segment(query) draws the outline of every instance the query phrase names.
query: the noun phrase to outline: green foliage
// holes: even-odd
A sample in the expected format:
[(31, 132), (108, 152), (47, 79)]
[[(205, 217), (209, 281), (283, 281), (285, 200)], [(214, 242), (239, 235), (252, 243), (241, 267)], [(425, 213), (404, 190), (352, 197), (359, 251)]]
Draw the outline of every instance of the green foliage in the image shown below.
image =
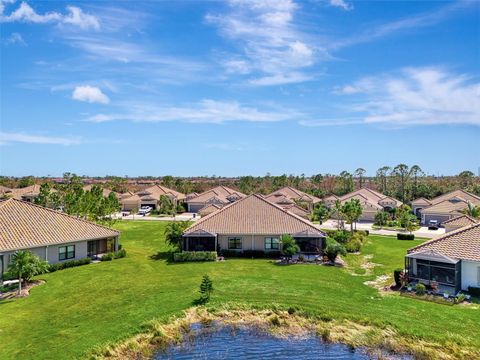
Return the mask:
[(114, 259), (117, 259), (126, 257), (126, 251), (125, 249), (121, 249), (115, 252), (111, 252), (101, 255), (103, 256), (99, 259), (102, 261), (110, 261)]
[(16, 277), (19, 281), (19, 293), (21, 290), (21, 286), (22, 280), (26, 282), (30, 281), (33, 277), (33, 276), (47, 272), (48, 272), (48, 263), (45, 261), (43, 261), (37, 256), (28, 251), (17, 251), (11, 256), (11, 261), (9, 265), (8, 271)]
[(357, 199), (352, 199), (350, 200), (345, 202), (342, 206), (341, 212), (345, 215), (345, 217), (350, 224), (351, 224), (351, 230), (353, 233), (353, 227), (354, 223), (358, 221), (358, 220), (362, 214), (363, 210), (360, 201)]
[(200, 298), (202, 303), (205, 303), (209, 301), (212, 293), (214, 289), (213, 287), (213, 283), (211, 279), (208, 275), (204, 275), (202, 279), (202, 281), (200, 285), (200, 294), (201, 298)]
[(185, 221), (177, 221), (173, 222), (169, 222), (166, 227), (164, 233), (167, 243), (171, 246), (175, 248), (175, 250), (180, 251), (182, 250), (183, 236), (182, 238), (183, 232), (189, 227), (189, 222)]
[(159, 200), (158, 203), (158, 209), (157, 211), (159, 214), (174, 215), (177, 213), (177, 208), (174, 202), (168, 197), (164, 195), (161, 195)]
[(348, 241), (345, 245), (345, 247), (346, 251), (350, 253), (359, 252), (362, 246), (362, 242), (358, 239), (360, 238), (352, 238), (352, 239)]
[(397, 239), (400, 240), (413, 240), (415, 239), (415, 235), (413, 234), (397, 233)]
[(265, 258), (272, 259), (278, 259), (281, 255), (281, 251), (274, 251), (252, 250), (246, 250), (242, 251), (230, 250), (221, 250), (221, 255), (227, 258), (237, 258), (260, 259)]
[(214, 251), (184, 251), (182, 252), (174, 253), (174, 261), (177, 262), (185, 262), (206, 261), (216, 261), (217, 255), (218, 254)]
[(467, 207), (463, 212), (468, 215), (474, 218), (480, 218), (480, 206), (476, 206), (474, 205), (470, 202), (468, 202)]
[(379, 211), (375, 214), (374, 223), (375, 225), (382, 226), (387, 225), (388, 220), (391, 218), (390, 214), (387, 212), (383, 210), (380, 211)]
[(71, 260), (57, 263), (49, 264), (48, 268), (49, 272), (53, 272), (64, 269), (74, 267), (90, 264), (91, 262), (91, 258), (86, 258), (75, 260)]
[(348, 231), (342, 230), (336, 230), (338, 231), (334, 231), (332, 236), (334, 240), (338, 242), (339, 243), (344, 244), (348, 242), (351, 236), (351, 235)]
[(293, 237), (287, 234), (283, 234), (281, 238), (282, 250), (283, 254), (288, 258), (290, 259), (293, 255), (297, 254), (300, 250), (300, 249), (295, 240)]
[(315, 204), (314, 208), (312, 212), (311, 219), (313, 221), (318, 221), (322, 223), (330, 218), (331, 214), (331, 210), (323, 203), (322, 202)]
[(455, 304), (459, 304), (463, 302), (465, 299), (465, 295), (462, 293), (459, 294), (455, 297), (454, 302)]
[(424, 284), (418, 283), (417, 283), (415, 287), (415, 291), (416, 295), (420, 296), (425, 295), (426, 291), (426, 288)]
[(394, 270), (394, 280), (397, 287), (401, 286), (401, 280), (403, 272), (403, 271), (404, 270), (399, 268)]
[(327, 239), (327, 245), (324, 252), (330, 262), (335, 262), (336, 259), (338, 255), (346, 255), (346, 248), (334, 240), (332, 239)]

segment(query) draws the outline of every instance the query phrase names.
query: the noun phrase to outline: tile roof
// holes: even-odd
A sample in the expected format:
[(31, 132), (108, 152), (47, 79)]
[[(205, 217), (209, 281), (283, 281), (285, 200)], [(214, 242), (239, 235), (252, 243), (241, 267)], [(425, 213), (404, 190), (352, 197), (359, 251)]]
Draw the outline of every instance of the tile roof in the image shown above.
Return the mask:
[(419, 211), (423, 214), (456, 214), (460, 215), (462, 210), (468, 207), (468, 203), (466, 200), (458, 198), (454, 198), (449, 200), (443, 200), (443, 201), (422, 209)]
[(322, 200), (314, 196), (301, 191), (292, 187), (287, 186), (275, 191), (270, 194), (265, 196), (266, 199), (270, 201), (278, 204), (283, 203), (295, 203), (295, 201), (301, 201), (310, 202), (315, 204)]
[(18, 188), (12, 189), (11, 193), (13, 198), (20, 200), (21, 200), (23, 196), (36, 196), (39, 194), (40, 190), (40, 186), (39, 184), (36, 184), (22, 188)]
[[(390, 205), (393, 207), (398, 207), (402, 205), (402, 202), (394, 198), (387, 196), (376, 191), (371, 189), (366, 188), (362, 188), (342, 196), (337, 199), (343, 203), (352, 199), (357, 199), (361, 202), (362, 206), (371, 209), (380, 210), (384, 207)], [(335, 200), (335, 197), (332, 195), (325, 199), (327, 202), (331, 202)]]
[(130, 197), (123, 194), (120, 197), (122, 203), (136, 203), (142, 201), (151, 201), (160, 200), (160, 196), (166, 196), (172, 199), (179, 200), (183, 200), (186, 198), (185, 194), (176, 191), (165, 187), (160, 185), (155, 185), (139, 191), (134, 194), (130, 193)]
[(429, 250), (431, 250), (451, 258), (459, 259), (463, 260), (480, 261), (480, 223), (478, 223), (452, 231), (438, 238), (428, 241), (409, 250), (408, 251), (409, 254), (423, 252)]
[(26, 202), (11, 198), (11, 199), (0, 201), (0, 251), (9, 251), (62, 243), (119, 236), (119, 232), (103, 226), (67, 215), (63, 213)]
[(321, 231), (308, 221), (300, 217), (285, 210), (281, 207), (267, 200), (259, 195), (251, 195), (225, 206), (219, 210), (201, 219), (186, 230), (185, 235), (201, 230), (211, 233), (222, 234), (293, 234), (307, 231), (321, 236), (325, 236)]
[(443, 222), (442, 225), (446, 225), (450, 227), (463, 227), (479, 223), (480, 221), (468, 215), (464, 214), (459, 216)]
[[(101, 187), (102, 189), (103, 195), (104, 197), (108, 197), (111, 192), (112, 194), (113, 191), (112, 190)], [(91, 191), (91, 190), (94, 185), (90, 184), (83, 187), (83, 190), (86, 191)], [(117, 197), (120, 195), (114, 192), (116, 194)]]
[(216, 204), (211, 204), (209, 205), (208, 205), (199, 210), (199, 213), (201, 216), (205, 216), (210, 214), (216, 211), (222, 207)]
[(461, 190), (456, 190), (439, 196), (430, 200), (424, 198), (420, 198), (413, 201), (412, 204), (418, 205), (422, 205), (426, 204), (431, 205), (435, 205), (441, 202), (457, 197), (462, 199), (466, 201), (469, 201), (475, 204), (480, 204), (480, 196), (478, 196), (460, 189)]
[(213, 200), (213, 199), (217, 199), (219, 203), (226, 204), (237, 200), (245, 197), (246, 195), (238, 191), (232, 189), (225, 186), (218, 186), (199, 194), (194, 197), (189, 197), (187, 200), (188, 203), (207, 203)]

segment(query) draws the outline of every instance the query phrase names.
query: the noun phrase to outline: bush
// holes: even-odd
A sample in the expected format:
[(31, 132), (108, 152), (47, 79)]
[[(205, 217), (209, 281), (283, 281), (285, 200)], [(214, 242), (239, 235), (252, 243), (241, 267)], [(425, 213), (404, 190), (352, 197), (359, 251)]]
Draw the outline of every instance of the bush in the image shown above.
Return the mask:
[(221, 255), (228, 258), (228, 257), (232, 258), (261, 258), (276, 259), (281, 257), (281, 252), (279, 251), (270, 251), (266, 252), (262, 250), (247, 250), (243, 251), (227, 250), (221, 250)]
[(174, 254), (174, 261), (177, 262), (201, 261), (216, 261), (217, 255), (218, 254), (214, 251), (185, 251), (183, 252)]
[(401, 285), (401, 278), (403, 271), (403, 269), (395, 269), (394, 272), (394, 280), (397, 287), (400, 287)]
[(10, 272), (6, 271), (8, 272), (4, 272), (2, 276), (2, 280), (7, 281), (12, 280), (16, 280), (16, 278), (14, 274)]
[(360, 251), (360, 250), (362, 246), (362, 242), (357, 238), (353, 238), (345, 244), (345, 247), (346, 251), (352, 253)]
[(338, 242), (338, 243), (343, 244), (347, 243), (350, 237), (350, 233), (348, 231), (344, 230), (338, 230), (340, 231), (336, 231), (333, 235), (333, 239)]
[(108, 252), (110, 253), (103, 254), (100, 260), (103, 261), (112, 261), (114, 258), (114, 253), (112, 252)]
[(325, 249), (325, 254), (329, 260), (329, 261), (334, 262), (339, 254), (344, 255), (346, 254), (346, 251), (344, 247), (340, 244), (333, 240), (332, 240), (330, 241), (329, 241), (326, 248)]
[(463, 302), (465, 299), (465, 295), (462, 293), (460, 294), (455, 297), (454, 302), (455, 304), (459, 304)]
[(400, 240), (413, 240), (415, 239), (415, 235), (413, 234), (397, 233), (397, 239)]
[(418, 283), (415, 288), (415, 293), (420, 296), (425, 295), (426, 291), (426, 288), (424, 284)]
[(126, 257), (126, 251), (127, 250), (123, 249), (118, 250), (120, 251), (114, 252), (114, 258), (117, 259)]
[(51, 264), (50, 263), (48, 268), (49, 272), (53, 272), (64, 269), (74, 267), (90, 264), (92, 259), (88, 257), (86, 258), (76, 260), (72, 260), (58, 263)]
[(469, 286), (468, 289), (469, 294), (474, 295), (472, 296), (480, 297), (480, 287), (475, 287)]

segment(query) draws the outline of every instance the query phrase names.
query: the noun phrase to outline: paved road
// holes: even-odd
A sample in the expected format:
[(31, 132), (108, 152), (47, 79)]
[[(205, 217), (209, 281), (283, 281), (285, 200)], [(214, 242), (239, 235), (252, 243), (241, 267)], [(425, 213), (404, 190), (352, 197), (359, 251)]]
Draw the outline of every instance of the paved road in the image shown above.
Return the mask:
[(119, 213), (114, 216), (118, 219), (129, 220), (135, 220), (158, 221), (195, 221), (199, 219), (199, 216), (194, 217), (194, 213), (186, 213), (180, 214), (174, 217), (162, 217), (152, 216), (132, 215), (124, 216), (123, 217), (121, 213)]
[[(413, 232), (416, 237), (435, 238), (444, 234), (446, 229), (440, 228), (437, 230), (430, 230), (426, 227), (422, 227), (418, 230)], [(357, 223), (357, 230), (368, 230), (370, 234), (386, 235), (395, 236), (398, 231), (386, 230), (376, 230), (372, 229), (372, 223)], [(337, 229), (337, 220), (329, 220), (318, 226), (324, 229)], [(349, 228), (349, 226), (347, 223), (346, 227)]]

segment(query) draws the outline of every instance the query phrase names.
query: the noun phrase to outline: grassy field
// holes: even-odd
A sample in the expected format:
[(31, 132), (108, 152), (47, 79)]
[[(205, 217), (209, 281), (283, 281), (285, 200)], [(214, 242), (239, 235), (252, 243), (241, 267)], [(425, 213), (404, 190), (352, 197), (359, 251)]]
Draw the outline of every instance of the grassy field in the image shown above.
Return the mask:
[[(309, 312), (339, 319), (345, 318), (383, 326), (390, 325), (406, 336), (417, 337), (441, 343), (456, 343), (462, 345), (480, 347), (480, 311), (479, 307), (447, 306), (395, 296), (381, 296), (376, 289), (364, 285), (365, 280), (371, 280), (382, 274), (391, 274), (393, 269), (402, 266), (405, 250), (419, 241), (399, 241), (391, 237), (371, 236), (360, 255), (348, 255), (348, 269), (308, 265), (278, 266), (267, 260), (249, 260), (241, 259), (215, 263), (168, 264), (165, 260), (166, 247), (163, 232), (166, 222), (120, 222), (116, 227), (122, 231), (121, 242), (128, 252), (127, 258), (70, 269), (40, 276), (47, 283), (33, 289), (29, 298), (0, 302), (0, 359), (72, 359), (87, 355), (92, 348), (121, 340), (142, 330), (142, 325), (152, 319), (165, 319), (189, 307), (198, 296), (197, 291), (202, 275), (209, 274), (213, 280), (215, 289), (210, 306), (220, 306), (226, 303), (270, 307), (272, 303), (286, 307), (295, 305)], [(377, 264), (371, 269), (365, 269), (364, 263)]]

